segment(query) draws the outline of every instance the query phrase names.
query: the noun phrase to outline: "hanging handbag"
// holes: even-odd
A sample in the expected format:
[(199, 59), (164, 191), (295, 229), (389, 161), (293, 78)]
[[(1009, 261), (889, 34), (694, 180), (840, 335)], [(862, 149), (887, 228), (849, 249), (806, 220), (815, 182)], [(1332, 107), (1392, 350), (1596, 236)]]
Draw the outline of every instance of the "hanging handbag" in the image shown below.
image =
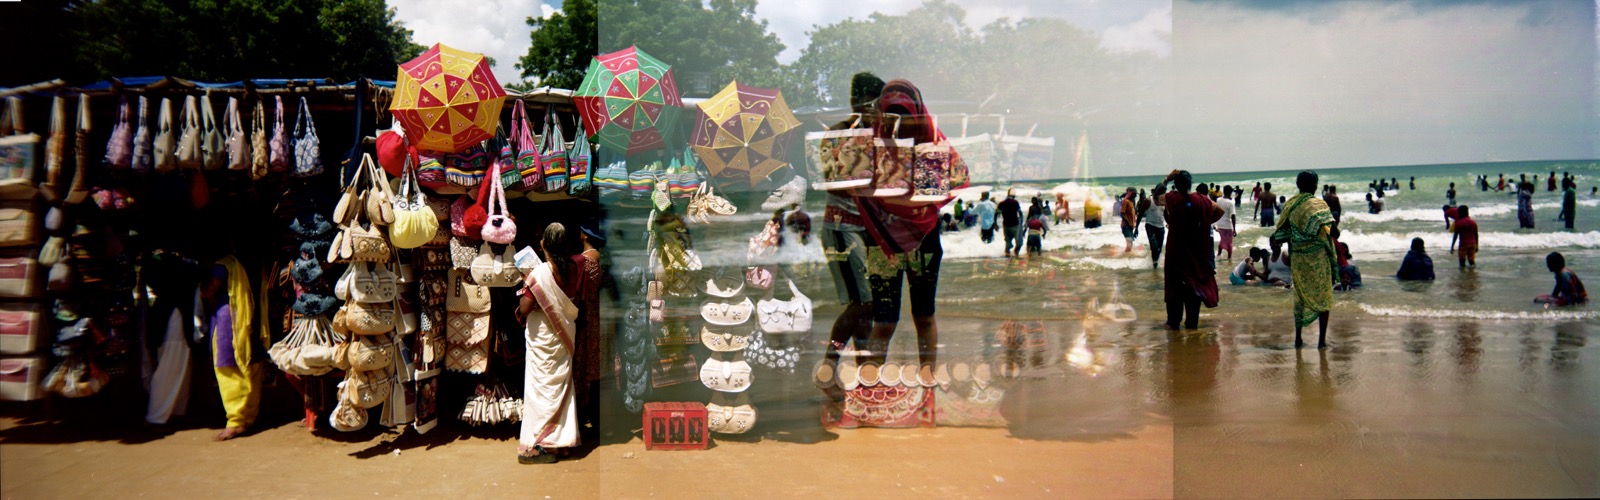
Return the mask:
[(418, 248), (431, 242), (439, 233), (439, 219), (430, 205), (433, 200), (426, 198), (415, 177), (415, 170), (408, 155), (401, 176), (401, 187), (399, 195), (393, 205), (394, 223), (389, 226), (389, 233), (392, 246), (403, 249)]
[(37, 218), (32, 202), (27, 200), (0, 200), (0, 247), (25, 246), (31, 246), (38, 243)]
[(742, 356), (735, 355), (726, 359), (713, 356), (702, 365), (699, 372), (699, 377), (703, 385), (715, 391), (733, 393), (742, 392), (748, 389), (751, 384), (752, 368)]
[(362, 184), (363, 178), (366, 174), (366, 169), (362, 168), (357, 170), (354, 177), (344, 187), (331, 215), (333, 223), (343, 226), (352, 222), (360, 212), (364, 211), (366, 206), (365, 197), (368, 193)]
[(134, 130), (131, 122), (130, 107), (125, 94), (120, 99), (118, 119), (114, 126), (106, 148), (105, 163), (110, 169), (127, 169), (131, 167), (133, 154), (133, 138)]
[(447, 185), (462, 188), (472, 188), (479, 187), (490, 165), (490, 156), (482, 144), (474, 144), (459, 152), (445, 153), (421, 152), (425, 166), (431, 158), (441, 164)]
[(175, 155), (177, 147), (177, 139), (173, 136), (171, 103), (169, 98), (162, 98), (158, 118), (157, 132), (153, 141), (152, 151), (153, 159), (153, 170), (158, 173), (173, 172), (177, 167), (177, 159)]
[(469, 281), (471, 277), (469, 271), (454, 269), (449, 272), (448, 281), (449, 287), (446, 299), (446, 310), (452, 312), (487, 313), (490, 309), (490, 291), (488, 287)]
[(810, 132), (804, 136), (807, 160), (812, 178), (817, 180), (814, 185), (815, 189), (831, 191), (862, 188), (871, 184), (875, 170), (875, 149), (873, 141), (874, 131), (869, 128), (859, 128), (862, 118), (861, 114), (852, 114), (853, 121), (850, 129)]
[(479, 254), (479, 246), (480, 240), (471, 239), (457, 236), (452, 236), (448, 243), (448, 248), (451, 268), (456, 269), (470, 269), (472, 263)]
[(393, 376), (386, 370), (371, 370), (367, 371), (351, 370), (346, 379), (346, 390), (348, 399), (345, 403), (361, 410), (363, 421), (367, 418), (365, 411), (387, 402), (392, 393)]
[(26, 256), (20, 257), (0, 258), (0, 297), (17, 298), (26, 298), (34, 296), (36, 292), (37, 273), (39, 264), (37, 260)]
[(201, 108), (200, 147), (202, 167), (208, 170), (216, 170), (224, 168), (227, 163), (228, 155), (223, 132), (217, 121), (209, 95), (200, 96)]
[(790, 300), (784, 301), (773, 298), (763, 299), (757, 303), (757, 313), (761, 330), (768, 333), (806, 333), (810, 331), (812, 325), (813, 311), (813, 302), (799, 290), (793, 280), (787, 280), (789, 287), (793, 296)]
[(576, 129), (575, 143), (572, 150), (568, 152), (568, 179), (567, 194), (576, 197), (587, 197), (594, 189), (593, 151), (580, 119)]
[(85, 355), (73, 355), (66, 358), (44, 378), (41, 384), (47, 391), (59, 394), (68, 398), (80, 398), (94, 395), (109, 382), (109, 374), (90, 361)]
[(274, 96), (275, 102), (275, 110), (274, 123), (269, 142), (270, 157), (269, 162), (269, 171), (274, 172), (281, 172), (289, 170), (295, 163), (288, 132), (283, 122), (284, 106), (281, 96)]
[(368, 175), (369, 184), (364, 195), (364, 208), (369, 219), (375, 225), (385, 225), (392, 224), (395, 218), (394, 209), (395, 197), (387, 178), (383, 171), (377, 168), (370, 154), (363, 153), (361, 162), (358, 168), (364, 169)]
[(359, 335), (349, 342), (346, 359), (351, 369), (358, 371), (373, 371), (390, 369), (395, 355), (394, 343), (389, 335)]
[(90, 170), (89, 159), (90, 150), (89, 145), (89, 137), (91, 133), (91, 117), (88, 94), (80, 94), (78, 101), (78, 115), (73, 148), (75, 153), (75, 166), (72, 181), (67, 184), (67, 191), (64, 197), (64, 203), (70, 205), (78, 204), (88, 198), (90, 192), (87, 184)]
[[(615, 204), (625, 200), (631, 196), (631, 190), (629, 182), (629, 173), (626, 167), (626, 162), (618, 155), (614, 161), (604, 164), (595, 170), (592, 183), (594, 187), (599, 193), (600, 202), (609, 205)], [(602, 145), (602, 151), (607, 149)]]
[(950, 145), (954, 148), (956, 153), (969, 170), (969, 178), (978, 182), (992, 183), (996, 181), (995, 152), (995, 142), (993, 136), (987, 133), (969, 136), (968, 129), (969, 116), (963, 116), (961, 131), (961, 137), (948, 139)]
[(464, 195), (458, 198), (452, 206), (451, 221), (452, 233), (457, 236), (475, 239), (481, 238), (483, 225), (487, 222), (488, 215), (485, 206), (488, 201), (488, 185), (483, 185), (475, 199)]
[(958, 160), (950, 143), (942, 138), (934, 142), (914, 145), (915, 164), (912, 170), (912, 178), (913, 192), (910, 200), (917, 202), (940, 202), (949, 198), (952, 187), (951, 175)]
[(40, 187), (45, 199), (50, 202), (56, 200), (62, 188), (60, 180), (60, 176), (64, 161), (64, 153), (67, 141), (67, 126), (65, 114), (66, 101), (64, 96), (57, 96), (52, 99), (50, 131), (45, 144), (45, 180)]
[[(517, 172), (517, 183), (507, 185), (514, 189), (532, 190), (541, 184), (543, 166), (538, 143), (535, 139), (527, 119), (524, 102), (519, 99), (514, 106), (507, 146), (511, 153), (514, 168)], [(502, 160), (506, 157), (503, 151)]]
[(508, 244), (503, 254), (495, 254), (487, 242), (481, 245), (478, 255), (473, 259), (470, 269), (471, 276), (478, 285), (489, 287), (512, 287), (521, 286), (523, 279), (523, 273), (515, 264), (515, 253), (512, 246)]
[(506, 204), (504, 190), (500, 176), (493, 176), (490, 183), (490, 189), (488, 199), (484, 201), (487, 206), (485, 223), (481, 226), (480, 234), (482, 239), (488, 242), (503, 244), (512, 244), (516, 237), (517, 229), (515, 221), (510, 217)]
[(488, 312), (472, 312), (450, 311), (447, 315), (445, 368), (454, 371), (462, 371), (470, 373), (485, 373), (488, 365), (491, 328), (490, 316)]
[(1009, 153), (1011, 179), (1019, 182), (1043, 180), (1050, 177), (1055, 143), (1055, 137), (1042, 138), (1033, 136), (1037, 127), (1037, 123), (1022, 136), (1004, 135), (1000, 138), (1002, 150)]
[(547, 107), (547, 116), (545, 122), (544, 134), (542, 138), (541, 157), (543, 169), (540, 181), (533, 189), (543, 193), (565, 193), (567, 181), (567, 154), (566, 145), (561, 131), (561, 127), (552, 107)]
[[(302, 96), (300, 100), (293, 139), (294, 177), (308, 177), (320, 174), (323, 170), (319, 139), (317, 135), (314, 123), (306, 99)], [(363, 163), (370, 163), (370, 157), (365, 157)]]
[(196, 98), (192, 94), (184, 97), (183, 113), (181, 117), (182, 129), (177, 144), (176, 155), (177, 167), (185, 169), (201, 169), (203, 162), (202, 158), (201, 127), (199, 113), (196, 107)]
[(289, 335), (268, 348), (268, 357), (285, 373), (298, 376), (314, 376), (326, 374), (334, 369), (335, 344), (345, 340), (335, 335), (327, 319), (320, 317), (299, 317), (293, 319)]
[(251, 149), (250, 162), (251, 179), (256, 180), (264, 178), (269, 171), (271, 155), (263, 101), (258, 97), (253, 115), (253, 126), (250, 144)]
[(675, 157), (669, 162), (665, 175), (668, 185), (668, 195), (673, 198), (692, 198), (699, 190), (702, 180), (692, 159), (685, 161)]
[(139, 107), (133, 143), (133, 147), (130, 168), (137, 172), (148, 172), (154, 169), (155, 157), (155, 151), (154, 136), (149, 125), (148, 114), (148, 98), (141, 94), (138, 98)]
[(396, 275), (387, 264), (381, 266), (374, 266), (371, 262), (363, 263), (351, 263), (345, 275), (350, 276), (348, 284), (348, 297), (340, 297), (358, 303), (389, 303), (395, 301), (398, 295), (398, 284)]
[(757, 420), (758, 414), (755, 408), (749, 403), (749, 393), (741, 393), (735, 398), (730, 398), (726, 393), (717, 393), (712, 396), (712, 401), (706, 405), (707, 415), (706, 426), (710, 432), (726, 434), (742, 434), (752, 429)]
[(229, 96), (225, 113), (225, 125), (227, 129), (225, 141), (226, 169), (238, 171), (250, 170), (252, 163), (251, 148), (240, 118), (237, 98)]
[(893, 117), (894, 123), (888, 137), (874, 137), (873, 144), (875, 152), (873, 161), (874, 169), (873, 184), (857, 194), (864, 196), (881, 197), (896, 197), (903, 196), (911, 192), (911, 174), (916, 159), (914, 139), (897, 137), (902, 119), (900, 115), (887, 114), (883, 117)]
[(392, 303), (373, 303), (347, 302), (342, 308), (345, 312), (345, 321), (351, 333), (355, 335), (380, 335), (394, 331), (398, 324), (396, 313)]

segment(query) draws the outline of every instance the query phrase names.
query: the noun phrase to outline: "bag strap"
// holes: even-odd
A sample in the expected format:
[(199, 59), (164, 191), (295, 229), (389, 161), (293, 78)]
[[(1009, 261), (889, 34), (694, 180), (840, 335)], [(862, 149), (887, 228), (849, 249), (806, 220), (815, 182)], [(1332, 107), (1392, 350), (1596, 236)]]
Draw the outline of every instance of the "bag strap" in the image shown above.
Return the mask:
[(395, 200), (394, 194), (382, 171), (378, 169), (370, 153), (363, 153), (362, 163), (361, 167), (368, 171), (369, 179), (369, 185), (376, 185), (376, 188), (386, 195), (391, 201)]
[[(492, 184), (490, 187), (490, 195), (494, 198), (486, 207), (487, 211), (489, 215), (506, 215), (509, 213), (506, 207), (506, 201), (504, 191), (503, 182), (498, 172), (499, 168), (498, 164), (498, 160), (491, 164), (494, 165), (488, 177), (492, 178)], [(496, 204), (498, 204), (498, 213), (496, 210)]]
[(507, 132), (507, 142), (514, 155), (520, 151), (524, 145), (520, 143), (521, 134), (527, 126), (525, 122), (525, 108), (524, 103), (521, 99), (517, 99), (514, 106), (509, 129)]
[(51, 123), (50, 132), (52, 136), (59, 133), (64, 133), (67, 128), (65, 114), (65, 97), (61, 95), (56, 95), (52, 100)]
[(275, 129), (275, 133), (282, 130), (284, 125), (283, 120), (283, 109), (284, 105), (281, 96), (275, 96), (275, 117), (274, 121)]
[(8, 96), (6, 99), (6, 106), (0, 118), (4, 123), (0, 123), (0, 128), (3, 128), (4, 135), (19, 134), (26, 134), (26, 129), (22, 114), (22, 108), (23, 100), (18, 96)]
[(160, 104), (161, 108), (159, 113), (158, 122), (160, 133), (166, 133), (171, 131), (172, 119), (171, 112), (170, 99), (166, 98), (163, 98)]
[(237, 133), (242, 136), (244, 131), (238, 111), (238, 98), (230, 96), (225, 113), (226, 126), (231, 133)]
[(557, 119), (553, 106), (546, 106), (547, 115), (545, 124), (546, 126), (546, 133), (544, 139), (544, 144), (550, 149), (546, 149), (545, 152), (553, 151), (564, 147), (565, 142), (561, 130), (560, 124), (556, 121)]
[(201, 105), (201, 115), (202, 129), (208, 132), (219, 128), (216, 120), (213, 106), (209, 97), (209, 89), (206, 95), (200, 97)]
[(127, 127), (130, 123), (130, 106), (125, 95), (120, 96), (120, 101), (118, 123), (115, 128), (122, 129)]
[(265, 118), (264, 105), (262, 100), (258, 99), (255, 107), (253, 119), (254, 125), (256, 130), (265, 130)]
[[(91, 116), (89, 104), (90, 97), (86, 94), (80, 94), (78, 106), (78, 129), (86, 134), (91, 131)], [(88, 153), (85, 151), (80, 151), (79, 154), (82, 155)]]
[(301, 120), (303, 120), (306, 134), (312, 136), (316, 135), (316, 131), (313, 119), (309, 110), (309, 106), (305, 97), (301, 96), (299, 102), (299, 116), (296, 121), (296, 136), (301, 136)]
[(200, 126), (200, 121), (199, 114), (196, 108), (196, 98), (192, 95), (185, 96), (182, 120), (185, 130), (198, 129)]

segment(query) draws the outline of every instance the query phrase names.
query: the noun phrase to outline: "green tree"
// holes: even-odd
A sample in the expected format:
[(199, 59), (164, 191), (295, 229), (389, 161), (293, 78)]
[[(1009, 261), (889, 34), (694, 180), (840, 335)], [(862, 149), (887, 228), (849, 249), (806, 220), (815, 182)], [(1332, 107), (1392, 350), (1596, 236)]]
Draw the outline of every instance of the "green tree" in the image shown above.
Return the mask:
[(966, 94), (982, 76), (973, 72), (972, 64), (988, 56), (973, 49), (980, 40), (964, 24), (965, 12), (958, 6), (945, 0), (931, 0), (904, 15), (893, 16), (875, 12), (864, 19), (848, 19), (811, 31), (809, 44), (794, 63), (784, 69), (793, 88), (784, 88), (791, 105), (847, 105), (850, 79), (857, 72), (870, 71), (885, 79), (906, 78), (918, 84), (925, 94), (948, 95), (953, 93)]
[(521, 77), (537, 79), (537, 86), (548, 86), (575, 90), (581, 82), (590, 60), (597, 54), (597, 8), (594, 0), (566, 0), (563, 5), (563, 11), (548, 18), (528, 17), (526, 23), (532, 28), (531, 35), (532, 43), (527, 53), (521, 57), (516, 67), (522, 71)]
[(74, 58), (84, 76), (100, 78), (122, 75), (168, 75), (207, 81), (222, 81), (262, 77), (328, 77), (346, 79), (361, 76), (392, 79), (396, 64), (416, 56), (425, 48), (411, 42), (411, 31), (394, 19), (395, 11), (380, 0), (101, 0), (68, 9), (75, 22), (70, 37), (78, 48)]
[(599, 52), (610, 52), (634, 46), (672, 66), (680, 89), (686, 95), (710, 96), (732, 80), (755, 86), (778, 87), (784, 80), (776, 57), (785, 47), (768, 29), (766, 21), (755, 17), (756, 0), (631, 0), (601, 0), (598, 10), (603, 21), (599, 31)]

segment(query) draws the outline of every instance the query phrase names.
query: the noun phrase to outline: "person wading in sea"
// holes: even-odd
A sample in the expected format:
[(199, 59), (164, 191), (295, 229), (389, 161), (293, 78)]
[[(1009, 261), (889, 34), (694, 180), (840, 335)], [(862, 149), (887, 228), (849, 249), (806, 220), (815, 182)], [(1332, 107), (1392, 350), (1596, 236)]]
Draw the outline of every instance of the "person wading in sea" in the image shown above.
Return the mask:
[(1192, 177), (1188, 171), (1174, 170), (1159, 185), (1162, 189), (1170, 181), (1174, 189), (1164, 195), (1165, 216), (1169, 233), (1166, 248), (1168, 254), (1164, 277), (1165, 299), (1167, 307), (1167, 326), (1172, 329), (1179, 328), (1181, 319), (1184, 328), (1197, 329), (1200, 304), (1214, 309), (1219, 303), (1210, 235), (1210, 226), (1222, 217), (1224, 211), (1212, 203), (1207, 195), (1200, 193), (1191, 193)]
[(1301, 335), (1302, 328), (1314, 322), (1319, 322), (1319, 349), (1326, 348), (1326, 334), (1332, 297), (1334, 278), (1339, 267), (1331, 232), (1335, 224), (1327, 203), (1315, 196), (1319, 177), (1313, 171), (1303, 171), (1297, 177), (1296, 183), (1301, 193), (1286, 201), (1282, 220), (1270, 238), (1273, 256), (1280, 255), (1282, 243), (1288, 243), (1292, 285), (1294, 291), (1295, 343), (1296, 349), (1304, 345)]

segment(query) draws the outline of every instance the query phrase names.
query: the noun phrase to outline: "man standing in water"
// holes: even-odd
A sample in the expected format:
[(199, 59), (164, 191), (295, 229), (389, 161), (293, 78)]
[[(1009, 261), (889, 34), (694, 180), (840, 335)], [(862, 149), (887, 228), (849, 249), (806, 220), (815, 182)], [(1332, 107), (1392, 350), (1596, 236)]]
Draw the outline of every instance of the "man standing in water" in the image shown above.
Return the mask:
[(1563, 190), (1562, 212), (1564, 216), (1565, 229), (1574, 230), (1576, 210), (1576, 184), (1569, 181)]
[(1159, 262), (1165, 240), (1164, 196), (1166, 189), (1164, 185), (1157, 185), (1151, 192), (1152, 196), (1148, 199), (1141, 200), (1137, 209), (1144, 224), (1151, 250), (1152, 268), (1158, 267)]
[(1120, 197), (1116, 206), (1120, 217), (1120, 227), (1126, 243), (1124, 254), (1132, 253), (1133, 248), (1133, 241), (1137, 234), (1137, 213), (1134, 198), (1136, 191), (1131, 187)]
[(1253, 212), (1253, 220), (1259, 220), (1259, 215), (1261, 206), (1262, 192), (1263, 191), (1261, 182), (1257, 182), (1252, 191), (1252, 200), (1254, 201)]
[(1325, 191), (1326, 193), (1323, 198), (1325, 203), (1328, 205), (1336, 223), (1341, 221), (1342, 211), (1342, 205), (1339, 199), (1336, 186), (1330, 184), (1326, 186)]
[(1002, 223), (1004, 243), (1004, 248), (1007, 256), (1019, 256), (1023, 245), (1023, 236), (1020, 232), (1021, 226), (1022, 209), (1015, 197), (1014, 189), (1007, 189), (1007, 199), (998, 204), (998, 209), (1002, 219)]
[(1326, 348), (1326, 334), (1332, 298), (1333, 280), (1339, 267), (1331, 233), (1334, 222), (1328, 205), (1313, 194), (1317, 189), (1318, 175), (1311, 171), (1303, 171), (1297, 177), (1296, 183), (1301, 193), (1286, 201), (1283, 219), (1270, 239), (1275, 257), (1280, 254), (1282, 244), (1288, 242), (1292, 283), (1295, 297), (1294, 311), (1296, 329), (1295, 348), (1304, 346), (1301, 330), (1313, 322), (1319, 322), (1319, 349)]
[(989, 199), (989, 193), (986, 191), (980, 194), (980, 201), (974, 206), (974, 210), (978, 215), (981, 241), (986, 244), (993, 242), (993, 235), (995, 227), (995, 218), (996, 206), (993, 201)]
[(1273, 227), (1275, 224), (1275, 217), (1277, 206), (1277, 195), (1272, 192), (1272, 186), (1270, 182), (1265, 183), (1260, 203), (1260, 218), (1262, 227)]
[(1181, 323), (1186, 328), (1193, 329), (1198, 327), (1198, 317), (1200, 305), (1212, 308), (1217, 307), (1219, 301), (1209, 234), (1212, 225), (1224, 214), (1204, 193), (1190, 193), (1193, 178), (1188, 171), (1174, 170), (1157, 187), (1163, 189), (1167, 182), (1172, 182), (1174, 190), (1164, 195), (1166, 221), (1169, 233), (1167, 248), (1168, 256), (1164, 276), (1164, 291), (1167, 310), (1167, 326), (1171, 329), (1178, 329)]

